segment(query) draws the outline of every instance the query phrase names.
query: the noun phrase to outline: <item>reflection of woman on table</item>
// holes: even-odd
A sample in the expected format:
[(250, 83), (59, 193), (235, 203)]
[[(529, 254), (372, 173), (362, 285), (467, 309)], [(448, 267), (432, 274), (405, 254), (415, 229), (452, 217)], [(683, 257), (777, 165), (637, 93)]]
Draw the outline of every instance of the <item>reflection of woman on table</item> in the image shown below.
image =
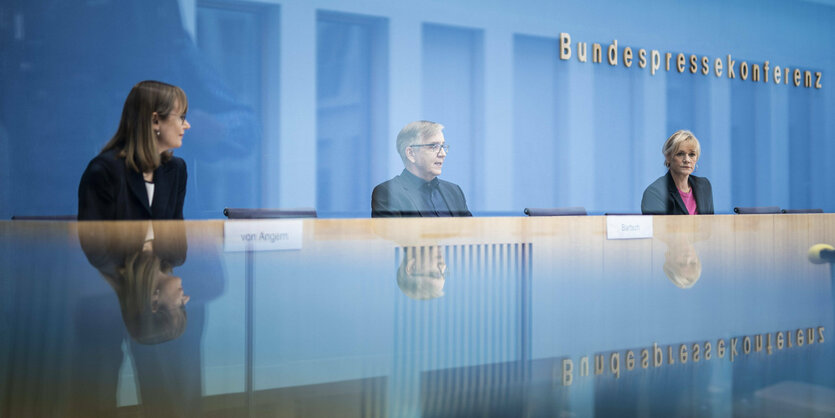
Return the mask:
[[(125, 327), (133, 339), (142, 344), (158, 344), (178, 337), (184, 332), (187, 321), (185, 306), (190, 298), (183, 293), (182, 279), (172, 275), (174, 266), (181, 264), (185, 258), (186, 247), (183, 226), (167, 225), (167, 229), (180, 229), (183, 234), (183, 238), (155, 245), (154, 230), (150, 222), (120, 226), (118, 231), (99, 224), (79, 224), (79, 231), (83, 248), (90, 262), (114, 290), (118, 298)], [(129, 232), (126, 237), (116, 232)]]
[[(120, 372), (126, 355), (131, 356), (138, 396), (144, 416), (200, 416), (202, 376), (200, 344), (203, 326), (203, 306), (199, 300), (188, 305), (190, 321), (187, 327), (185, 307), (190, 298), (182, 293), (181, 282), (172, 269), (182, 270), (187, 252), (186, 230), (184, 222), (79, 222), (78, 230), (82, 248), (87, 258), (109, 285), (104, 293), (80, 305), (73, 349), (72, 373), (75, 390), (72, 408), (73, 416), (116, 416), (116, 395)], [(197, 293), (206, 281), (201, 280)], [(189, 278), (195, 274), (182, 273)]]

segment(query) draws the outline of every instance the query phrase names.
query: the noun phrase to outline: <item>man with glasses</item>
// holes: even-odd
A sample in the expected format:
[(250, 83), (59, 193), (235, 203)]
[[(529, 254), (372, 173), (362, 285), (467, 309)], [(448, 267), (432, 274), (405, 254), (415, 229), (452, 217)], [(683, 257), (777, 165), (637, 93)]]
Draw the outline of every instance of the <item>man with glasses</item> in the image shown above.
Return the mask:
[(416, 121), (406, 125), (397, 136), (397, 148), (405, 167), (401, 174), (375, 187), (372, 196), (372, 217), (429, 217), (472, 216), (467, 207), (465, 198), (461, 189), (458, 185), (436, 178), (441, 174), (445, 158), (449, 149), (442, 132), (443, 125), (428, 121)]

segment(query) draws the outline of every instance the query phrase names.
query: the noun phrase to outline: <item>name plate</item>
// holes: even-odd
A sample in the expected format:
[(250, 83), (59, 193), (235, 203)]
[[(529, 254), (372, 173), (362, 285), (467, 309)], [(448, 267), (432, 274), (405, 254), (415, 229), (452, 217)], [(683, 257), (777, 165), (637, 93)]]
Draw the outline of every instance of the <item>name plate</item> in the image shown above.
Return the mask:
[(297, 250), (302, 249), (303, 233), (303, 221), (299, 218), (289, 220), (245, 220), (225, 221), (224, 226), (224, 251), (229, 252), (245, 251), (249, 249), (256, 251)]
[(607, 239), (629, 239), (652, 238), (653, 234), (653, 216), (607, 216)]

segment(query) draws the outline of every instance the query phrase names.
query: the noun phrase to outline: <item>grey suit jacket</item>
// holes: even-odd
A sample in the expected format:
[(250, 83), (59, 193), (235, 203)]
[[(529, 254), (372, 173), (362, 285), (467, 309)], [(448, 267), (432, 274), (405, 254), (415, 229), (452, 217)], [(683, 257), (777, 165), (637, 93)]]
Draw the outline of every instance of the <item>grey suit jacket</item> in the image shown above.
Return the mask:
[[(684, 203), (679, 194), (669, 170), (666, 175), (660, 177), (644, 190), (641, 206), (641, 210), (643, 214), (663, 215), (688, 214), (687, 210)], [(711, 184), (707, 178), (690, 175), (688, 181), (693, 191), (697, 206), (698, 214), (714, 214), (714, 210)]]
[[(372, 217), (414, 217), (429, 216), (426, 210), (422, 210), (419, 186), (408, 177), (413, 175), (405, 170), (399, 175), (375, 187), (372, 194)], [(467, 207), (466, 200), (460, 187), (456, 184), (438, 179), (438, 189), (450, 212), (451, 216), (455, 217), (462, 216), (473, 216)]]

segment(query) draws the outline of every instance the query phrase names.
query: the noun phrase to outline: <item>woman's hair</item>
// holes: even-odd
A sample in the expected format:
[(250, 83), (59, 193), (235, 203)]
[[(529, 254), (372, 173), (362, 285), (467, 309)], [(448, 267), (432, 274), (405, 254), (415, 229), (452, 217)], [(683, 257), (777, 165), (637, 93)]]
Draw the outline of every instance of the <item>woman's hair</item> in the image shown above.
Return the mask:
[(664, 165), (669, 168), (669, 161), (675, 153), (676, 153), (683, 143), (689, 142), (694, 144), (696, 152), (696, 158), (700, 157), (700, 143), (693, 133), (687, 130), (679, 130), (673, 134), (667, 139), (662, 147), (662, 152), (665, 158)]
[(172, 154), (170, 150), (160, 155), (157, 146), (157, 137), (153, 131), (152, 116), (155, 111), (160, 119), (165, 120), (172, 112), (181, 110), (184, 114), (188, 108), (188, 102), (184, 91), (178, 87), (158, 81), (142, 81), (132, 88), (125, 101), (119, 126), (116, 133), (104, 147), (102, 152), (115, 149), (119, 151), (119, 156), (124, 158), (128, 167), (138, 172), (152, 171), (171, 158)]
[(129, 256), (125, 261), (125, 265), (120, 272), (122, 279), (121, 286), (115, 288), (119, 299), (124, 324), (133, 339), (142, 344), (156, 344), (171, 340), (180, 336), (184, 332), (187, 321), (186, 311), (180, 307), (161, 306), (154, 307), (152, 297), (159, 285), (158, 278), (161, 273), (171, 273), (171, 267), (150, 251), (141, 251)]

